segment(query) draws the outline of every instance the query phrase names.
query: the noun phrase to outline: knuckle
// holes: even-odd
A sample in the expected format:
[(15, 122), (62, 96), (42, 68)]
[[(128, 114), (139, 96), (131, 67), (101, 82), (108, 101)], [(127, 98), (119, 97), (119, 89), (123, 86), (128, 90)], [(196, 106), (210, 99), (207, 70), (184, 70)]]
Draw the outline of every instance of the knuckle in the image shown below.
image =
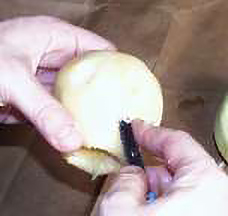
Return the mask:
[(172, 142), (176, 143), (178, 141), (183, 140), (187, 140), (192, 139), (192, 136), (187, 132), (180, 130), (176, 130), (178, 131), (172, 131), (167, 135), (167, 139), (168, 139), (170, 143), (174, 143)]
[(50, 16), (46, 15), (37, 15), (39, 16), (35, 16), (33, 17), (29, 19), (31, 20), (27, 20), (32, 24), (42, 24), (42, 26), (50, 28), (50, 27), (54, 25), (55, 28), (57, 26), (55, 25), (60, 25), (64, 24), (65, 25), (69, 23), (57, 17)]
[(51, 16), (45, 15), (40, 15), (33, 17), (34, 18), (31, 18), (37, 22), (39, 22), (43, 24), (44, 23), (48, 24), (58, 22), (61, 20), (59, 19)]
[(188, 132), (180, 130), (177, 130), (176, 132), (176, 136), (181, 137), (188, 138), (192, 137), (191, 136)]
[(122, 208), (120, 207), (126, 204), (124, 203), (128, 203), (130, 207), (134, 202), (135, 204), (135, 200), (134, 195), (133, 197), (131, 193), (124, 192), (120, 192), (121, 191), (117, 192), (111, 192), (111, 196), (110, 194), (104, 196), (104, 198), (101, 203), (101, 208), (106, 209)]
[(122, 190), (129, 191), (130, 191), (136, 194), (140, 194), (143, 189), (144, 191), (145, 175), (144, 173), (139, 173), (137, 174), (121, 174), (121, 179), (119, 183), (122, 187)]
[(55, 106), (51, 104), (46, 104), (48, 105), (44, 105), (38, 108), (37, 109), (32, 115), (35, 122), (42, 130), (47, 130), (47, 128), (49, 132), (54, 131), (55, 131), (58, 126), (59, 128), (59, 118), (57, 118), (55, 117), (59, 115), (55, 115), (55, 114), (57, 110)]
[(76, 130), (74, 123), (70, 118), (64, 111), (54, 104), (47, 104), (38, 109), (34, 114), (34, 119), (35, 123), (38, 127), (43, 135), (55, 146), (58, 146), (66, 142), (71, 142), (72, 134), (75, 134), (75, 130)]
[[(20, 62), (15, 59), (10, 59), (10, 57), (6, 57), (6, 55), (3, 57), (0, 52), (0, 63), (1, 67), (0, 76), (1, 77), (0, 82), (0, 100), (4, 101), (5, 102), (9, 102), (13, 103), (15, 99), (14, 96), (16, 91), (21, 87), (23, 83), (26, 79), (25, 73), (22, 71), (26, 71), (25, 65), (21, 62)], [(10, 62), (10, 69), (9, 66), (5, 62)]]

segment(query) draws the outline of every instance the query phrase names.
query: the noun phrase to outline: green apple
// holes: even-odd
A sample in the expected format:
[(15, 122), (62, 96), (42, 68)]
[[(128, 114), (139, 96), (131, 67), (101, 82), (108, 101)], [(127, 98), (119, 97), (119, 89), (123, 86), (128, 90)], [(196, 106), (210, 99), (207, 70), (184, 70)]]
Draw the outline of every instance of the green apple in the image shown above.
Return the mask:
[(228, 162), (228, 95), (226, 95), (217, 113), (216, 119), (215, 130), (215, 138), (217, 146), (220, 152), (224, 159)]

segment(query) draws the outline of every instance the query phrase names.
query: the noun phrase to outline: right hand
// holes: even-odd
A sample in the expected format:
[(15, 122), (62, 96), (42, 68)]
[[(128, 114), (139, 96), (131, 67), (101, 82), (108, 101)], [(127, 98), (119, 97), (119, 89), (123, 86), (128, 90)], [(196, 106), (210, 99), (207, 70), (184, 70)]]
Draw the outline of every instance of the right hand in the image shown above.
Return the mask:
[[(122, 169), (112, 185), (108, 193), (105, 195), (100, 207), (100, 216), (142, 216), (154, 216), (212, 216), (216, 215), (223, 216), (227, 215), (228, 191), (228, 177), (216, 164), (214, 160), (206, 152), (190, 135), (184, 132), (161, 128), (156, 128), (150, 125), (145, 125), (140, 120), (133, 122), (133, 129), (138, 143), (150, 151), (154, 155), (161, 158), (164, 162), (166, 169), (148, 169), (146, 173), (140, 168), (131, 166)], [(146, 203), (145, 196), (146, 191), (157, 191), (159, 185), (164, 189), (163, 194), (154, 202), (150, 204)], [(147, 188), (147, 181), (150, 183)], [(159, 184), (154, 184), (158, 180)]]

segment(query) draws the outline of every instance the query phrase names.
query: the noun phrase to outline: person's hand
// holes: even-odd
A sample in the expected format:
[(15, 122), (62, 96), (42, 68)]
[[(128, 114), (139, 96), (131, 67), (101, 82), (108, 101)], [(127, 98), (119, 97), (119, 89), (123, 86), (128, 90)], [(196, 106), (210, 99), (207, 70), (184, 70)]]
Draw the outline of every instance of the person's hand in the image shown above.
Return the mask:
[(6, 107), (0, 107), (0, 122), (11, 123), (17, 118), (9, 115), (8, 108), (12, 105), (20, 110), (39, 130), (49, 142), (52, 146), (61, 151), (70, 151), (78, 149), (81, 145), (82, 139), (77, 131), (77, 127), (74, 123), (69, 113), (65, 110), (60, 105), (49, 92), (52, 88), (54, 82), (55, 74), (65, 63), (74, 57), (81, 55), (85, 52), (93, 50), (114, 50), (115, 48), (111, 43), (95, 34), (81, 28), (77, 27), (55, 18), (42, 16), (36, 17), (24, 17), (5, 21), (0, 23), (0, 106), (5, 103)]
[[(154, 216), (212, 216), (216, 215), (223, 216), (227, 215), (228, 189), (228, 178), (224, 172), (218, 168), (215, 162), (197, 142), (188, 134), (184, 132), (161, 128), (156, 128), (149, 125), (144, 125), (143, 122), (135, 121), (133, 124), (133, 128), (137, 141), (154, 155), (162, 159), (166, 168), (147, 169), (146, 173), (140, 168), (132, 166), (123, 168), (112, 184), (109, 191), (105, 193), (103, 201), (101, 202), (99, 216)], [(162, 195), (158, 197), (154, 203), (147, 203), (145, 199), (145, 194), (147, 190), (152, 191), (158, 191), (158, 187), (162, 188)], [(149, 182), (147, 187), (146, 181)]]

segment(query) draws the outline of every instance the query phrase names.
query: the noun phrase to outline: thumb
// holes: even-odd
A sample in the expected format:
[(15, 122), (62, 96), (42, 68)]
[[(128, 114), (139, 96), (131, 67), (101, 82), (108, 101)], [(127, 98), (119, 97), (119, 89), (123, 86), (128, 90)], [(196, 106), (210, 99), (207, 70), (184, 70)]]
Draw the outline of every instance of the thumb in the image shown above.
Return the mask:
[(145, 203), (145, 197), (147, 189), (146, 178), (144, 170), (138, 167), (133, 166), (129, 166), (121, 169), (119, 174), (114, 181), (108, 192), (107, 191), (101, 204), (101, 212), (100, 212), (102, 216), (107, 215), (109, 216), (114, 215), (141, 215), (142, 208)]
[(56, 149), (63, 152), (67, 152), (72, 151), (77, 149), (81, 146), (82, 140), (81, 135), (80, 135), (74, 122), (69, 113), (61, 107), (61, 105), (34, 79), (28, 76), (24, 76), (23, 79), (18, 80), (17, 85), (14, 85), (11, 89), (11, 97), (12, 95), (11, 102), (24, 113), (27, 117), (38, 129), (44, 136), (51, 145)]

